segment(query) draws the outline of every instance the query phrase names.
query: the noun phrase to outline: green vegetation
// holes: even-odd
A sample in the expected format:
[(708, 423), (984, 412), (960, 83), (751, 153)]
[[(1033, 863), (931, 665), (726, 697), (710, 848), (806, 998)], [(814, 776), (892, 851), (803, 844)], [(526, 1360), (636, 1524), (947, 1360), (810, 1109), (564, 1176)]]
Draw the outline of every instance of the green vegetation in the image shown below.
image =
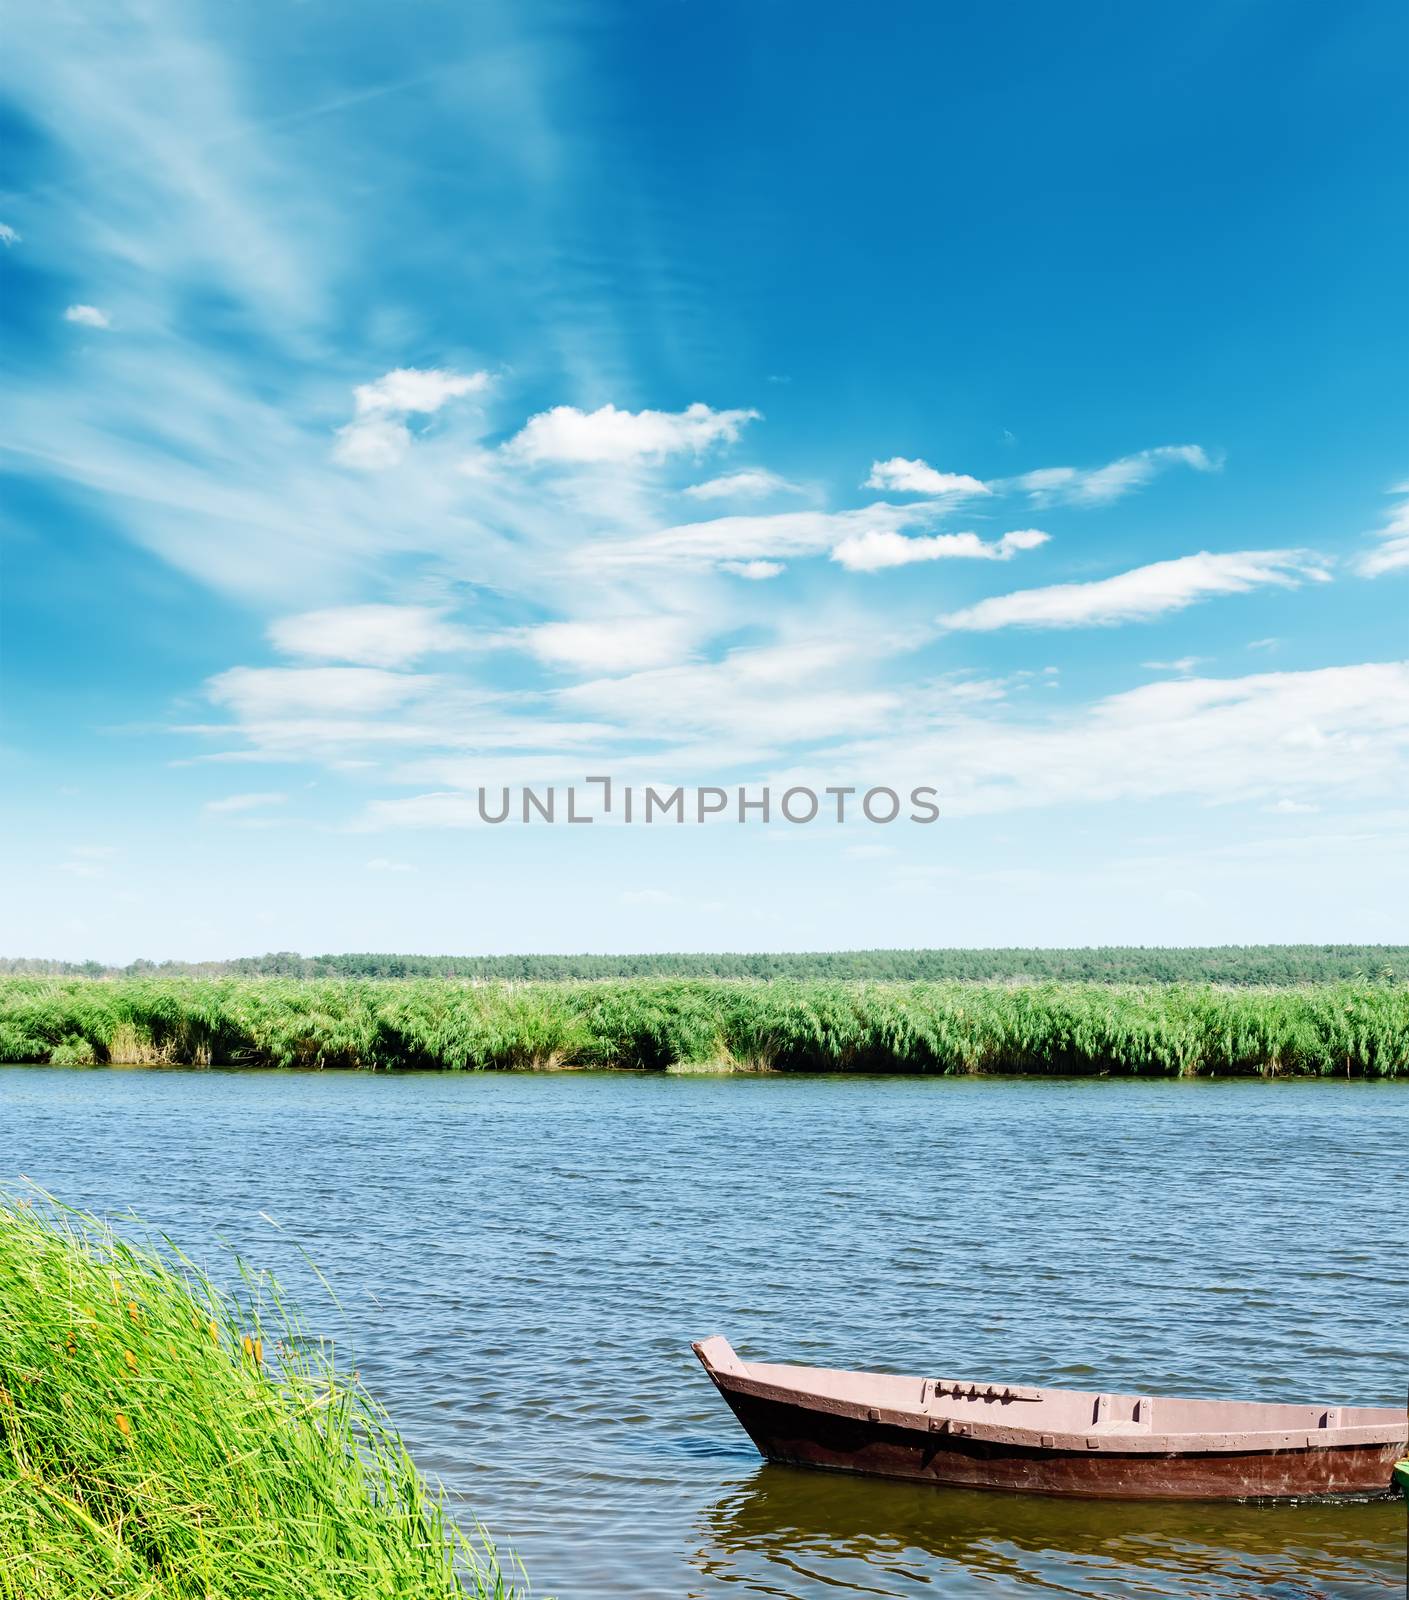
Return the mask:
[(842, 952), (595, 955), (437, 956), (365, 953), (305, 957), (291, 951), (213, 962), (136, 961), (124, 967), (0, 957), (0, 973), (35, 976), (150, 977), (162, 976), (409, 979), (443, 977), (491, 981), (591, 981), (649, 977), (914, 982), (964, 981), (1213, 982), (1228, 985), (1273, 986), (1366, 979), (1409, 981), (1409, 946), (1341, 945), (1264, 945), (1209, 947), (1101, 947), (1062, 949), (969, 949), (869, 950)]
[(245, 1305), (230, 1300), (172, 1251), (131, 1247), (93, 1218), (0, 1197), (0, 1595), (6, 1600), (71, 1600), (82, 1595), (137, 1600), (445, 1600), (514, 1595), (490, 1553), (457, 1533), (377, 1404), (304, 1335), (267, 1277), (247, 1275)]
[(776, 1071), (1409, 1075), (1409, 986), (1372, 982), (1257, 989), (1195, 985), (1123, 986), (1092, 984), (886, 984), (637, 980), (583, 984), (192, 979), (79, 980), (0, 978), (0, 1060), (78, 1064), (114, 1061), (294, 1067), (502, 1069), (574, 1066), (661, 1069), (708, 1066)]

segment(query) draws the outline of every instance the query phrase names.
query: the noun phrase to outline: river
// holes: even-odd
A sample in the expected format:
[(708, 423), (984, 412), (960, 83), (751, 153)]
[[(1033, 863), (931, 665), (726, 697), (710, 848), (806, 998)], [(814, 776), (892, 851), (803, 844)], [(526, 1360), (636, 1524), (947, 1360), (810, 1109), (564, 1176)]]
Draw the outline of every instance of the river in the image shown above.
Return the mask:
[[(764, 1466), (691, 1355), (690, 1340), (720, 1331), (748, 1358), (1129, 1391), (1335, 1403), (1403, 1403), (1409, 1353), (1409, 1083), (308, 1073), (11, 1067), (0, 1071), (0, 1179), (24, 1175), (73, 1204), (118, 1216), (132, 1209), (231, 1280), (219, 1241), (276, 1270), (390, 1409), (420, 1462), (521, 1556), (538, 1595), (570, 1600), (1003, 1596), (1356, 1597), (1403, 1592), (1404, 1506), (1386, 1502), (1324, 1506), (1110, 1505), (919, 1488)], [(306, 1270), (300, 1247), (319, 1264), (342, 1309)]]

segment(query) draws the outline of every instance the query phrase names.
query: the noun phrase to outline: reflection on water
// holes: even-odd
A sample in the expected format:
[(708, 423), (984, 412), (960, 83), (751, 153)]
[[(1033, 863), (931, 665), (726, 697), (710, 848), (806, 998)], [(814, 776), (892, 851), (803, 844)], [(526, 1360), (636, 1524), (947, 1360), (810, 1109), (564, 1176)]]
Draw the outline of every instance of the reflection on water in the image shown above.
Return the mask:
[(756, 1594), (919, 1595), (1040, 1591), (1076, 1595), (1214, 1596), (1345, 1596), (1396, 1593), (1405, 1579), (1399, 1552), (1404, 1520), (1403, 1508), (1387, 1500), (1341, 1505), (1277, 1506), (1082, 1502), (890, 1483), (778, 1466), (763, 1466), (703, 1512), (693, 1557), (703, 1578)]
[[(720, 1600), (733, 1594), (788, 1597), (1072, 1595), (1343, 1600), (1402, 1592), (1404, 1509), (1390, 1503), (1299, 1507), (1124, 1505), (993, 1496), (764, 1467), (689, 1351), (689, 1340), (723, 1331), (745, 1356), (993, 1380), (1326, 1403), (1395, 1403), (1409, 1374), (1408, 1084), (663, 1078), (627, 1075), (405, 1076), (9, 1068), (0, 1071), (0, 1179), (25, 1173), (74, 1204), (119, 1214), (133, 1207), (228, 1277), (221, 1239), (278, 1272), (386, 1401), (421, 1461), (523, 1557), (539, 1592), (571, 1600)], [(330, 1306), (301, 1249), (323, 1268), (342, 1309)]]

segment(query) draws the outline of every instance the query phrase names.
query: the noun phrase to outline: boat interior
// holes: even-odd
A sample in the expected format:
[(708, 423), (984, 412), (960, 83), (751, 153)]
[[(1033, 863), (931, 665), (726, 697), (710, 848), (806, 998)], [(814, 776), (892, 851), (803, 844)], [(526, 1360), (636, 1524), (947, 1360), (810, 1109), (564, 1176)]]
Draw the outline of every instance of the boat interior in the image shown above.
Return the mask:
[(710, 1340), (698, 1348), (708, 1367), (763, 1383), (853, 1405), (912, 1412), (959, 1421), (981, 1421), (1067, 1433), (1130, 1434), (1207, 1434), (1221, 1432), (1305, 1431), (1371, 1426), (1390, 1426), (1405, 1420), (1405, 1411), (1392, 1408), (1195, 1399), (1049, 1388), (1004, 1383), (916, 1377), (742, 1361), (725, 1342)]

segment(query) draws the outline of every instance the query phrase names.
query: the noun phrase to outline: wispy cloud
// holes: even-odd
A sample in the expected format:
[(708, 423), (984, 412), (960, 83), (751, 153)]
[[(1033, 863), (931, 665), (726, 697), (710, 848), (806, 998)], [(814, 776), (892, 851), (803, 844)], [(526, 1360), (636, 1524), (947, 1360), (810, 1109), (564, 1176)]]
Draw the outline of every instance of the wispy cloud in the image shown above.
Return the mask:
[(244, 721), (306, 713), (377, 714), (391, 711), (435, 683), (435, 679), (420, 675), (397, 673), (369, 667), (276, 668), (235, 667), (215, 676), (207, 683), (207, 694), (214, 703), (229, 708)]
[(794, 483), (771, 471), (761, 468), (748, 468), (722, 475), (686, 487), (680, 492), (685, 496), (704, 501), (736, 499), (762, 499), (784, 494), (806, 494), (807, 490), (801, 485)]
[(1171, 466), (1182, 464), (1201, 472), (1216, 471), (1217, 463), (1201, 446), (1195, 445), (1158, 446), (1123, 457), (1098, 468), (1084, 469), (1063, 466), (1035, 470), (1004, 481), (996, 487), (1026, 492), (1034, 505), (1043, 506), (1064, 504), (1089, 507), (1107, 504), (1148, 483), (1160, 472)]
[(203, 808), (206, 813), (214, 815), (239, 814), (286, 804), (289, 796), (282, 792), (265, 791), (240, 793), (206, 803)]
[(17, 243), (21, 242), (21, 236), (11, 225), (0, 223), (0, 245), (8, 249)]
[(762, 581), (774, 578), (782, 574), (786, 569), (785, 564), (764, 560), (732, 561), (719, 562), (719, 570), (752, 581)]
[(275, 620), (266, 631), (271, 642), (283, 654), (376, 667), (394, 668), (407, 666), (429, 653), (459, 650), (470, 641), (466, 631), (448, 622), (442, 610), (428, 607), (373, 604), (307, 612)]
[(1395, 486), (1391, 493), (1400, 497), (1382, 526), (1374, 532), (1379, 546), (1364, 555), (1356, 562), (1355, 570), (1363, 577), (1376, 577), (1388, 572), (1409, 568), (1409, 482)]
[(665, 527), (633, 538), (603, 541), (581, 552), (576, 559), (584, 566), (599, 567), (700, 564), (796, 558), (826, 553), (846, 539), (873, 531), (895, 530), (932, 521), (936, 511), (925, 502), (901, 506), (880, 502), (864, 508), (839, 511), (807, 510), (748, 515), (742, 514)]
[(1189, 676), (1206, 658), (1192, 655), (1188, 655), (1169, 661), (1145, 661), (1141, 665), (1148, 670), (1174, 673), (1181, 676)]
[[(885, 770), (894, 784), (939, 781), (939, 802), (946, 817), (980, 815), (1021, 809), (1193, 796), (1212, 803), (1251, 801), (1309, 806), (1334, 793), (1401, 795), (1409, 768), (1409, 661), (1389, 662), (1225, 679), (1190, 678), (1147, 684), (1083, 706), (1039, 717), (1014, 704), (986, 716), (951, 714), (936, 726), (902, 726), (829, 752), (826, 770), (858, 775)], [(774, 781), (806, 781), (795, 768)]]
[(1047, 542), (1050, 536), (1038, 529), (1014, 530), (993, 541), (984, 541), (975, 533), (969, 531), (923, 537), (907, 537), (896, 532), (872, 529), (844, 540), (831, 552), (831, 559), (851, 571), (870, 572), (921, 562), (944, 559), (981, 559), (1007, 561), (1020, 551), (1033, 549)]
[(700, 454), (717, 444), (734, 442), (745, 425), (761, 415), (752, 409), (716, 410), (698, 401), (680, 412), (621, 410), (609, 403), (590, 413), (566, 404), (535, 415), (504, 446), (505, 453), (526, 463), (626, 464), (686, 453)]
[(111, 317), (104, 309), (88, 304), (70, 304), (63, 313), (65, 321), (82, 326), (97, 329), (111, 329)]
[(903, 650), (907, 642), (898, 636), (883, 642), (858, 632), (849, 637), (804, 635), (771, 645), (731, 649), (720, 660), (690, 662), (571, 685), (558, 692), (555, 703), (565, 712), (610, 718), (623, 732), (644, 739), (708, 737), (723, 741), (715, 760), (737, 759), (725, 754), (730, 744), (747, 758), (747, 746), (777, 747), (869, 729), (904, 705), (902, 692), (867, 682), (883, 649)]
[(392, 370), (374, 382), (354, 387), (354, 420), (337, 431), (333, 458), (344, 465), (369, 472), (399, 465), (409, 451), (412, 435), (405, 419), (411, 415), (431, 415), (451, 400), (487, 390), (493, 379), (483, 370), (465, 375), (442, 369), (402, 369)]
[(1258, 587), (1295, 587), (1304, 581), (1329, 581), (1329, 574), (1310, 553), (1293, 550), (1211, 554), (1206, 552), (1142, 567), (1102, 580), (1054, 585), (997, 596), (939, 618), (943, 627), (965, 631), (987, 631), (1007, 627), (1076, 627), (1148, 620), (1212, 596), (1247, 592)]
[(922, 459), (898, 457), (874, 462), (864, 486), (894, 492), (956, 499), (997, 494), (1024, 493), (1036, 506), (1069, 505), (1090, 507), (1107, 504), (1144, 485), (1168, 467), (1181, 464), (1203, 472), (1216, 470), (1218, 463), (1199, 445), (1156, 446), (1118, 459), (1100, 467), (1087, 469), (1064, 466), (1036, 469), (1014, 477), (983, 481), (970, 475), (937, 470)]
[(863, 486), (890, 491), (925, 495), (965, 497), (990, 494), (991, 490), (981, 481), (969, 475), (938, 471), (923, 460), (895, 457), (885, 461), (875, 461)]
[(697, 638), (697, 628), (684, 618), (639, 615), (594, 622), (558, 622), (544, 624), (525, 630), (523, 637), (528, 649), (544, 663), (589, 673), (641, 670), (677, 661), (688, 655)]

